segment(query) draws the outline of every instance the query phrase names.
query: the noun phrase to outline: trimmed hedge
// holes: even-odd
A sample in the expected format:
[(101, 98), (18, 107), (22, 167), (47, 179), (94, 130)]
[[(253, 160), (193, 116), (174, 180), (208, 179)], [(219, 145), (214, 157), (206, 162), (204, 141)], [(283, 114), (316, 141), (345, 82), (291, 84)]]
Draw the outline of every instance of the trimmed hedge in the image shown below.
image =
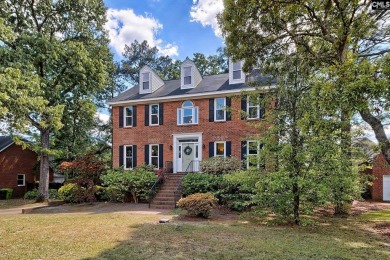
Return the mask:
[(215, 198), (213, 194), (209, 193), (197, 193), (195, 194), (189, 195), (188, 197), (180, 199), (177, 204), (180, 208), (187, 210), (187, 214), (191, 216), (196, 216), (203, 217), (207, 218), (210, 214), (212, 208), (214, 207), (218, 200)]

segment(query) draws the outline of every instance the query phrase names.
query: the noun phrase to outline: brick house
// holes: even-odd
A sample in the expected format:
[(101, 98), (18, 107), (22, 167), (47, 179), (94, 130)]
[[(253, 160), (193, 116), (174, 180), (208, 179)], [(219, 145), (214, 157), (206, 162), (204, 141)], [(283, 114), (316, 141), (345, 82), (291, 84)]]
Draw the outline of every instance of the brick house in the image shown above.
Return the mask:
[[(259, 76), (257, 71), (247, 76), (242, 70), (242, 62), (229, 62), (229, 73), (206, 76), (202, 76), (199, 71), (191, 60), (187, 59), (181, 64), (181, 79), (164, 81), (149, 66), (145, 66), (140, 70), (139, 84), (120, 94), (107, 103), (112, 106), (113, 128), (112, 148), (113, 152), (113, 167), (123, 166), (126, 170), (142, 164), (152, 164), (160, 168), (171, 166), (174, 173), (185, 172), (188, 167), (192, 167), (192, 171), (198, 171), (200, 161), (213, 156), (235, 157), (245, 160), (250, 157), (255, 158), (261, 146), (256, 139), (261, 133), (248, 122), (261, 120), (266, 110), (248, 96), (241, 95), (245, 91), (256, 91), (246, 83), (250, 80), (255, 79), (263, 85), (270, 86), (276, 83), (269, 78)], [(246, 162), (247, 166), (256, 163), (251, 159)], [(257, 98), (264, 98), (264, 93), (259, 93)]]
[(23, 149), (21, 145), (18, 145), (14, 143), (11, 137), (7, 136), (0, 136), (0, 188), (13, 188), (13, 197), (22, 197), (25, 192), (33, 188), (33, 184), (36, 179), (36, 175), (38, 160), (38, 155), (34, 152), (28, 149)]
[(390, 167), (384, 158), (385, 157), (381, 154), (377, 154), (374, 158), (373, 166), (372, 169), (372, 173), (375, 179), (374, 179), (371, 192), (372, 192), (372, 199), (375, 201), (390, 201)]

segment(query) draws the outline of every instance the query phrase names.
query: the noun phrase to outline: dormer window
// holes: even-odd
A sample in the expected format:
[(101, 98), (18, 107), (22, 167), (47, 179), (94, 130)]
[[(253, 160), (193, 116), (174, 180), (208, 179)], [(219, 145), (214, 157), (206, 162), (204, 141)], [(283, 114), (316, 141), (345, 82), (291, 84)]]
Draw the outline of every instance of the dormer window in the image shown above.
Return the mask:
[(144, 72), (146, 73), (142, 73), (142, 89), (145, 90), (149, 90), (150, 88), (150, 73), (148, 72)]
[(183, 68), (184, 78), (184, 85), (190, 85), (192, 84), (191, 67), (185, 67)]
[(233, 63), (233, 80), (237, 80), (241, 79), (242, 69), (242, 65), (241, 61), (240, 61)]

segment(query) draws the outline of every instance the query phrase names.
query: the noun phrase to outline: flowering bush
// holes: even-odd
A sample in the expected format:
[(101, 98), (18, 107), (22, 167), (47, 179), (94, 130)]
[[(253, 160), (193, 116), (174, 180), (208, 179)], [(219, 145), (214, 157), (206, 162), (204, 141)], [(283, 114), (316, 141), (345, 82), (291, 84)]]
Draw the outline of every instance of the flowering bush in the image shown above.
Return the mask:
[(218, 200), (215, 198), (213, 194), (209, 193), (197, 193), (195, 194), (189, 195), (188, 197), (180, 199), (177, 204), (180, 208), (187, 210), (187, 214), (193, 216), (208, 217), (210, 214), (212, 208), (214, 207)]
[(201, 162), (200, 164), (200, 168), (202, 172), (216, 175), (228, 174), (236, 171), (240, 169), (242, 164), (242, 162), (238, 159), (234, 157), (212, 157)]

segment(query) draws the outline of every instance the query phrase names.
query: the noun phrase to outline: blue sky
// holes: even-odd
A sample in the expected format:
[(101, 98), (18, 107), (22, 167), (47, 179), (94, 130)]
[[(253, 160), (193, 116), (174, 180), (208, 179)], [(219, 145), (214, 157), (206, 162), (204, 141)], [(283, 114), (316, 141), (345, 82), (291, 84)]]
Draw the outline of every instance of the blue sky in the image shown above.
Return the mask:
[(215, 54), (217, 48), (223, 46), (223, 42), (216, 20), (216, 14), (223, 10), (223, 0), (104, 0), (108, 10), (108, 21), (105, 28), (109, 31), (111, 43), (111, 48), (115, 55), (116, 60), (120, 60), (123, 49), (125, 44), (129, 44), (135, 40), (141, 41), (147, 40), (151, 46), (156, 46), (160, 51), (160, 55), (168, 55), (175, 59), (184, 60), (187, 56), (191, 58), (194, 52), (200, 52), (206, 55)]

